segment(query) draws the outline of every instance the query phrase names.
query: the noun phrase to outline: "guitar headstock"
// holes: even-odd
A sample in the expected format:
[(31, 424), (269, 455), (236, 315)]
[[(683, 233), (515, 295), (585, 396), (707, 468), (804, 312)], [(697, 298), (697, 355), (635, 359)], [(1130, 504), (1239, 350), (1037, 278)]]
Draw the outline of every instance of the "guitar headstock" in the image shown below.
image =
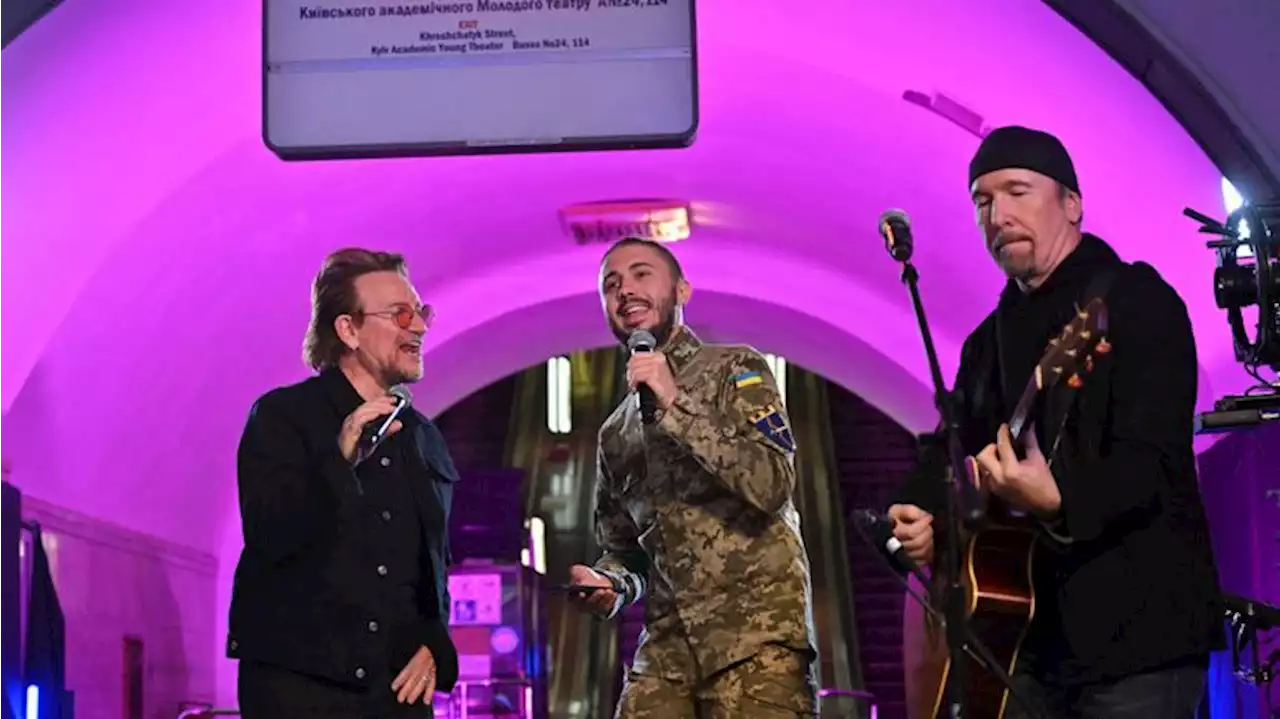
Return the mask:
[(1048, 349), (1036, 367), (1036, 380), (1041, 390), (1049, 389), (1062, 380), (1073, 388), (1083, 387), (1083, 377), (1093, 371), (1095, 357), (1109, 353), (1112, 349), (1106, 338), (1107, 328), (1107, 311), (1102, 299), (1094, 299), (1083, 308), (1079, 308), (1071, 322), (1066, 325), (1058, 337), (1050, 341)]

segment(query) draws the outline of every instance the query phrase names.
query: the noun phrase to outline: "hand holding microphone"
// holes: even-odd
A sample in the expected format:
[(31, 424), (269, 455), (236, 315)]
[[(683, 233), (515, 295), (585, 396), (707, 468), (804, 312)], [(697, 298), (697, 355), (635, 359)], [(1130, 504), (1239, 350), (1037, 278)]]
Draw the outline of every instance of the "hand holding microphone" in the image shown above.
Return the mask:
[(927, 578), (922, 574), (921, 566), (931, 563), (933, 549), (932, 516), (914, 505), (897, 504), (892, 506), (887, 514), (865, 509), (854, 511), (854, 518), (864, 535), (887, 556), (895, 570), (903, 574), (915, 574), (923, 583), (928, 584)]
[(678, 394), (678, 390), (674, 377), (663, 353), (654, 351), (657, 343), (652, 333), (644, 330), (637, 330), (628, 338), (628, 346), (632, 353), (627, 365), (627, 380), (629, 387), (636, 390), (639, 396), (642, 421), (647, 424), (651, 424), (656, 420), (656, 408), (669, 409)]
[(934, 548), (933, 515), (914, 505), (906, 504), (895, 504), (889, 508), (888, 517), (892, 521), (891, 530), (893, 538), (900, 542), (903, 550), (914, 561), (920, 564), (930, 564), (933, 559)]
[(380, 443), (400, 430), (404, 424), (397, 417), (411, 404), (408, 390), (397, 384), (387, 395), (369, 401), (361, 405), (344, 419), (338, 438), (339, 451), (348, 463), (357, 464), (372, 453)]

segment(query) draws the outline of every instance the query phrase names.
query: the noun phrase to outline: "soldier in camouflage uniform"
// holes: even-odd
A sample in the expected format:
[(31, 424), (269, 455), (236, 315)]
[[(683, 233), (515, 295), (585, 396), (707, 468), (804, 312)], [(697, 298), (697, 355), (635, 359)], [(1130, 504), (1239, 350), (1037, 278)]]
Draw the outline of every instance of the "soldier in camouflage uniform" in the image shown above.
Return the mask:
[[(681, 321), (681, 310), (692, 290), (667, 247), (629, 238), (607, 252), (601, 270), (601, 297), (613, 332), (623, 343), (636, 329), (650, 330), (660, 344), (655, 352), (632, 355), (626, 373), (632, 392), (600, 428), (595, 528), (604, 556), (592, 567), (571, 567), (571, 582), (601, 588), (579, 599), (588, 610), (610, 618), (645, 595), (645, 627), (615, 715), (620, 719), (757, 719), (816, 716), (816, 688), (810, 668), (816, 656), (811, 606), (810, 571), (794, 501), (793, 440), (781, 398), (765, 358), (751, 347), (703, 344)], [(653, 389), (658, 409), (654, 424), (643, 424), (635, 389), (641, 383)]]

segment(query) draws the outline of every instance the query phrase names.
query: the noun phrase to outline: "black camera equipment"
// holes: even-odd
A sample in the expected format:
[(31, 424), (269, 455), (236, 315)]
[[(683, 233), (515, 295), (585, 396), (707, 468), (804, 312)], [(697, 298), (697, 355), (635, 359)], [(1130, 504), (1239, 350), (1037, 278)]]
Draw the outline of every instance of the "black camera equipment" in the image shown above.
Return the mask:
[[(1183, 213), (1200, 224), (1199, 232), (1216, 236), (1205, 245), (1216, 252), (1217, 267), (1214, 273), (1214, 292), (1217, 306), (1226, 311), (1237, 359), (1258, 383), (1244, 394), (1224, 396), (1215, 403), (1215, 410), (1197, 416), (1197, 433), (1214, 433), (1280, 420), (1280, 381), (1264, 378), (1265, 371), (1280, 372), (1280, 204), (1254, 205), (1246, 203), (1230, 214), (1224, 223), (1189, 208)], [(1257, 321), (1252, 340), (1247, 329), (1244, 309), (1256, 307)]]
[[(1263, 634), (1280, 628), (1280, 609), (1255, 600), (1234, 595), (1224, 595), (1224, 605), (1226, 619), (1229, 624), (1233, 675), (1243, 683), (1260, 688), (1269, 703), (1271, 695), (1271, 683), (1275, 678), (1277, 668), (1280, 664), (1280, 649), (1273, 650), (1265, 658), (1262, 654)], [(1274, 710), (1268, 706), (1269, 712)]]

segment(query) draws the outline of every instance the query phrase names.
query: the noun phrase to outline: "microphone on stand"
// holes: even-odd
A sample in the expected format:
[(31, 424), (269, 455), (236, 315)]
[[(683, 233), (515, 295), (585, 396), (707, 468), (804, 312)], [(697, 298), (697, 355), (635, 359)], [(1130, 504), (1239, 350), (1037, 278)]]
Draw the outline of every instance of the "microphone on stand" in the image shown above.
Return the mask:
[(396, 385), (388, 390), (388, 394), (395, 398), (396, 402), (390, 414), (375, 420), (366, 425), (357, 450), (357, 458), (356, 465), (368, 458), (386, 438), (392, 424), (410, 405), (412, 399), (410, 391), (404, 385)]
[[(961, 550), (962, 524), (980, 522), (984, 516), (982, 503), (975, 501), (976, 490), (966, 481), (962, 449), (952, 392), (947, 390), (941, 371), (918, 287), (919, 275), (910, 260), (913, 250), (910, 221), (906, 213), (898, 209), (891, 209), (880, 215), (877, 228), (891, 257), (903, 266), (901, 279), (907, 287), (919, 326), (934, 388), (935, 402), (942, 419), (940, 431), (920, 437), (945, 450), (949, 462), (942, 478), (946, 487), (947, 507), (945, 555), (940, 558), (946, 582), (944, 597), (946, 636), (951, 669), (947, 673), (946, 696), (947, 714), (954, 719), (970, 719), (964, 688), (968, 685), (965, 655), (974, 656), (1001, 682), (1015, 700), (1028, 707), (1021, 693), (1013, 688), (1012, 681), (998, 662), (991, 661), (992, 654), (976, 637), (967, 624), (966, 588), (963, 583)], [(896, 560), (899, 548), (885, 538), (876, 544)], [(882, 525), (880, 518), (864, 519), (864, 523)], [(1031, 710), (1033, 717), (1041, 712)]]
[(913, 241), (911, 231), (910, 219), (905, 212), (899, 209), (890, 209), (883, 213), (878, 220), (879, 233), (886, 242), (886, 248), (895, 261), (906, 262), (911, 258), (913, 251)]
[[(656, 411), (656, 398), (652, 389), (645, 384), (639, 384), (637, 388), (640, 404), (641, 419), (644, 424), (654, 424)], [(637, 330), (628, 337), (627, 345), (632, 355), (642, 352), (646, 353), (654, 351), (657, 345), (656, 339), (652, 333), (646, 330)]]
[(893, 534), (894, 520), (887, 515), (868, 509), (854, 510), (853, 516), (870, 541), (887, 556), (893, 567), (901, 574), (913, 574), (921, 581), (923, 586), (930, 586), (929, 579), (924, 574), (917, 563), (909, 556), (901, 542)]

